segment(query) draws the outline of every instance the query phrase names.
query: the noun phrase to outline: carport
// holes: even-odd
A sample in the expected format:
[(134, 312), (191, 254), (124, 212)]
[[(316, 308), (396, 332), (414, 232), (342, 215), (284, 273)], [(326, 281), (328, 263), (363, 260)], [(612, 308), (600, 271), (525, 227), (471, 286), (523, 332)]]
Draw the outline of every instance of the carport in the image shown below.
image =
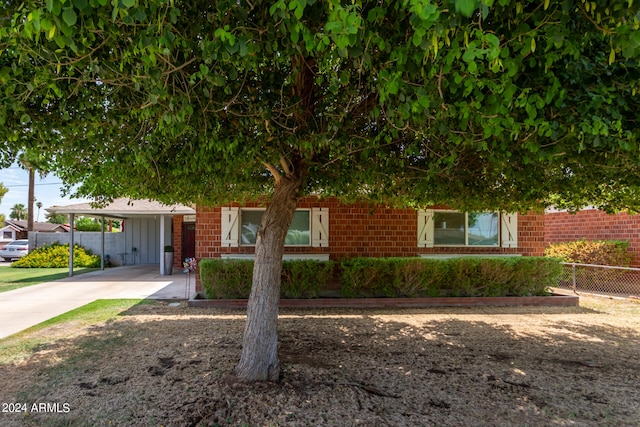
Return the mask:
[[(104, 224), (106, 220), (112, 219), (124, 221), (124, 230), (117, 243), (117, 255), (122, 258), (122, 264), (126, 263), (127, 258), (131, 259), (133, 264), (159, 264), (160, 275), (165, 275), (164, 247), (172, 244), (172, 218), (176, 215), (195, 215), (195, 210), (190, 207), (181, 204), (167, 205), (152, 200), (135, 200), (124, 198), (120, 198), (105, 206), (99, 206), (92, 203), (82, 203), (45, 209), (53, 214), (69, 214), (70, 226), (70, 247), (77, 243), (74, 229), (75, 219), (80, 216), (100, 218)], [(105, 228), (103, 224), (100, 236), (100, 254), (102, 261), (101, 269), (104, 269), (105, 251)], [(70, 251), (69, 270), (69, 276), (73, 276), (73, 251)]]

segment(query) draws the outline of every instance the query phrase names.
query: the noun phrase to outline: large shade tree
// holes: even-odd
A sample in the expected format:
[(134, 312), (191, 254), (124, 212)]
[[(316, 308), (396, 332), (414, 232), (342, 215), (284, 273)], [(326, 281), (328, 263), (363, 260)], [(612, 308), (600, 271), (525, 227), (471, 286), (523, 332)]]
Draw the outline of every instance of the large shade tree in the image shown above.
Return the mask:
[(129, 196), (210, 205), (269, 196), (256, 244), (256, 259), (242, 353), (235, 372), (244, 380), (270, 380), (278, 378), (277, 321), (280, 269), (285, 235), (300, 196), (311, 193), (415, 207), (442, 202), (459, 209), (529, 209), (560, 200), (574, 207), (589, 201), (607, 208), (638, 208), (637, 189), (640, 182), (638, 137), (640, 33), (638, 29), (638, 2), (626, 1), (426, 0), (326, 1), (304, 0), (255, 1), (163, 0), (27, 0), (4, 8), (0, 40), (0, 138), (8, 142), (0, 150), (5, 159), (25, 148), (41, 150), (66, 184), (79, 184), (80, 195), (103, 197)]

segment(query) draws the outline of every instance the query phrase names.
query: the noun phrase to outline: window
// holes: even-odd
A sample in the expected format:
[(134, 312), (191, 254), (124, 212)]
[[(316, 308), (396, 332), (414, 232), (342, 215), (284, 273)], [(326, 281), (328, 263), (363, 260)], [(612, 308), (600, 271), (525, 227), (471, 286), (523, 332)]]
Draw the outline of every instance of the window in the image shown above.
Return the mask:
[(435, 212), (434, 217), (434, 244), (438, 246), (452, 245), (459, 246), (498, 246), (499, 242), (498, 219), (498, 213), (471, 213), (449, 212)]
[(12, 231), (4, 231), (3, 234), (3, 239), (7, 240), (9, 239), (13, 239), (13, 235)]
[[(300, 210), (295, 212), (291, 225), (288, 230), (285, 240), (285, 245), (292, 246), (310, 246), (311, 242), (310, 229), (311, 231), (310, 215), (310, 211), (306, 210)], [(241, 223), (241, 245), (255, 245), (256, 241), (257, 232), (264, 210), (244, 209), (240, 209)]]
[(517, 214), (512, 214), (493, 212), (480, 212), (466, 213), (454, 211), (436, 210), (418, 211), (418, 247), (447, 246), (502, 247), (517, 247)]
[[(300, 210), (296, 211), (286, 237), (285, 245), (290, 246), (329, 247), (329, 208), (313, 208), (309, 210)], [(255, 245), (257, 232), (263, 214), (265, 209), (250, 208), (242, 209), (236, 207), (221, 207), (221, 226), (222, 230), (221, 245), (231, 247)]]

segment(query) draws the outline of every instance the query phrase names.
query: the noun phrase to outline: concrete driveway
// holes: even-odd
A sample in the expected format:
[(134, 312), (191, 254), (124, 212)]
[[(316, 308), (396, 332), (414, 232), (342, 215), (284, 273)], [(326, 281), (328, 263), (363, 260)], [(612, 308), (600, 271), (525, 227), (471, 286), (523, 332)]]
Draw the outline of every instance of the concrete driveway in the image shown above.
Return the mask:
[(158, 265), (133, 265), (82, 274), (76, 276), (0, 293), (0, 339), (4, 338), (32, 326), (98, 299), (136, 299), (185, 300), (192, 296), (195, 288), (194, 276), (190, 278), (190, 289), (187, 289), (187, 276), (180, 270), (174, 270), (174, 275), (160, 276)]

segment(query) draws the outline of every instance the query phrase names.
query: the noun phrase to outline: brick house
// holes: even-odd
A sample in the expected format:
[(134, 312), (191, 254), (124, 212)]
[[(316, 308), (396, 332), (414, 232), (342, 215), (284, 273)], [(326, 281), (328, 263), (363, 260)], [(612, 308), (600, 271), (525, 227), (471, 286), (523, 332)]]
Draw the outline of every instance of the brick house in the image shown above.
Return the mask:
[(640, 216), (626, 213), (608, 214), (598, 209), (590, 208), (574, 213), (569, 213), (565, 211), (550, 211), (546, 213), (544, 221), (545, 235), (544, 244), (545, 248), (552, 243), (566, 242), (580, 240), (620, 240), (629, 242), (629, 250), (632, 254), (631, 266), (640, 268)]
[[(315, 197), (306, 197), (300, 201), (289, 232), (285, 248), (285, 259), (303, 258), (340, 260), (351, 257), (434, 257), (486, 255), (513, 255), (542, 256), (544, 248), (544, 214), (467, 213), (438, 208), (423, 210), (390, 208), (368, 204), (342, 204), (335, 198), (320, 199)], [(195, 253), (196, 259), (221, 258), (251, 258), (254, 251), (255, 235), (264, 207), (257, 203), (242, 205), (235, 204), (211, 208), (198, 206), (196, 210), (195, 223), (183, 220), (181, 215), (173, 216), (173, 242), (175, 249), (176, 265), (181, 265), (185, 253)]]

